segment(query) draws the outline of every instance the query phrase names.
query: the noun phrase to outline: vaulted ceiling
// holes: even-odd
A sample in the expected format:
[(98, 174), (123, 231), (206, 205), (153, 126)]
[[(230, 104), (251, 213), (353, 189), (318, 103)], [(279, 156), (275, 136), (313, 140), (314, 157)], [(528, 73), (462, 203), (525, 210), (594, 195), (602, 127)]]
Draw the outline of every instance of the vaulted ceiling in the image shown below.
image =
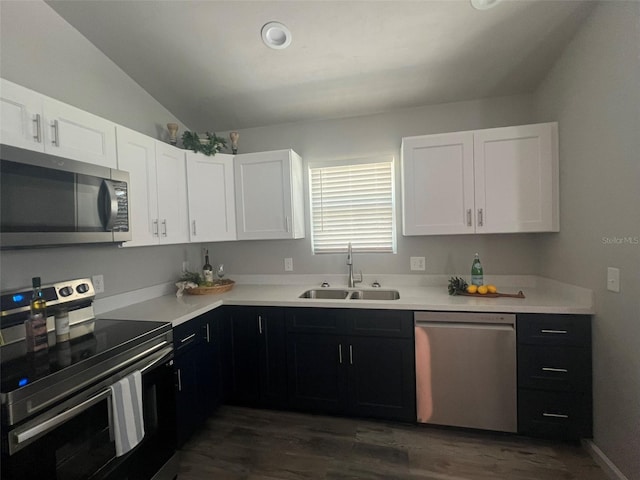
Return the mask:
[[(475, 10), (467, 0), (419, 1), (268, 1), (228, 1), (52, 0), (48, 4), (193, 131), (220, 131), (296, 121), (353, 116), (422, 105), (533, 92), (592, 9), (593, 1), (506, 0), (489, 10)], [(261, 41), (261, 26), (273, 20), (283, 22), (292, 33), (292, 44), (285, 50), (268, 49)]]

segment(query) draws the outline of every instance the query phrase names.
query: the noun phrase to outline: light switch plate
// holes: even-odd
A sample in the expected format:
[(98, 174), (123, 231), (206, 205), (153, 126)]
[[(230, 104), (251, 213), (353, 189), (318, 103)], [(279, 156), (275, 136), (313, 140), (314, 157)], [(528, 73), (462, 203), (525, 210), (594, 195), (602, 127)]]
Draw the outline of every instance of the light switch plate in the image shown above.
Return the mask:
[(425, 257), (410, 257), (410, 269), (413, 271), (425, 271)]
[(607, 267), (607, 289), (610, 291), (620, 293), (620, 269), (612, 267)]
[(103, 275), (95, 275), (93, 276), (92, 277), (92, 281), (94, 288), (96, 294), (103, 293), (104, 291), (104, 279)]

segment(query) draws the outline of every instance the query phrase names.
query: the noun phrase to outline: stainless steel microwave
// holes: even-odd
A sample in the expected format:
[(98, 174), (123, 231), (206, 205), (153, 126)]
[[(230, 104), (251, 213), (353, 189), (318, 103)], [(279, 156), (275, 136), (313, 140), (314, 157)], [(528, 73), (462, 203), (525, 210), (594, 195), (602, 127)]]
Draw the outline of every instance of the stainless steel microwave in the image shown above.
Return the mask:
[(129, 201), (129, 174), (126, 172), (5, 145), (0, 145), (0, 247), (5, 248), (91, 243), (123, 242), (131, 239)]

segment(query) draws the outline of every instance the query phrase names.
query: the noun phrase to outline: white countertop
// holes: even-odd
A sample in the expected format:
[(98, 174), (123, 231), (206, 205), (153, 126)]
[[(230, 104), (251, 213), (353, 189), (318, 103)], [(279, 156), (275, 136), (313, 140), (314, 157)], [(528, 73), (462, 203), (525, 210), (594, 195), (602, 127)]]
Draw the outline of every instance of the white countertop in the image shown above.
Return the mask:
[[(448, 295), (446, 285), (394, 285), (383, 282), (383, 289), (395, 289), (400, 293), (400, 299), (388, 301), (374, 300), (350, 300), (300, 299), (300, 294), (309, 289), (319, 288), (319, 283), (299, 284), (273, 284), (265, 283), (255, 284), (238, 282), (231, 291), (222, 294), (202, 295), (184, 295), (178, 298), (174, 293), (100, 313), (101, 318), (162, 321), (169, 322), (176, 326), (222, 305), (301, 307), (332, 308), (353, 308), (440, 311), (522, 313), (593, 314), (594, 310), (592, 291), (537, 277), (526, 277), (525, 286), (501, 288), (497, 282), (499, 292), (511, 293), (524, 292), (525, 298), (482, 298)], [(372, 289), (365, 285), (355, 290)], [(340, 284), (331, 288), (343, 288)]]

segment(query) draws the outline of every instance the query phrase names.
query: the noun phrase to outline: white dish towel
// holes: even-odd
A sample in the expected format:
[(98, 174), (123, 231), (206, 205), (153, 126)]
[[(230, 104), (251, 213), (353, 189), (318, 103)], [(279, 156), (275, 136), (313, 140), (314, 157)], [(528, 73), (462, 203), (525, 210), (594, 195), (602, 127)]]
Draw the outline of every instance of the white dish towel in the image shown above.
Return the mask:
[(120, 380), (111, 386), (111, 408), (113, 431), (116, 449), (116, 456), (122, 456), (138, 445), (143, 438), (145, 433), (144, 428), (142, 398), (142, 376), (140, 371), (135, 371), (126, 377)]

